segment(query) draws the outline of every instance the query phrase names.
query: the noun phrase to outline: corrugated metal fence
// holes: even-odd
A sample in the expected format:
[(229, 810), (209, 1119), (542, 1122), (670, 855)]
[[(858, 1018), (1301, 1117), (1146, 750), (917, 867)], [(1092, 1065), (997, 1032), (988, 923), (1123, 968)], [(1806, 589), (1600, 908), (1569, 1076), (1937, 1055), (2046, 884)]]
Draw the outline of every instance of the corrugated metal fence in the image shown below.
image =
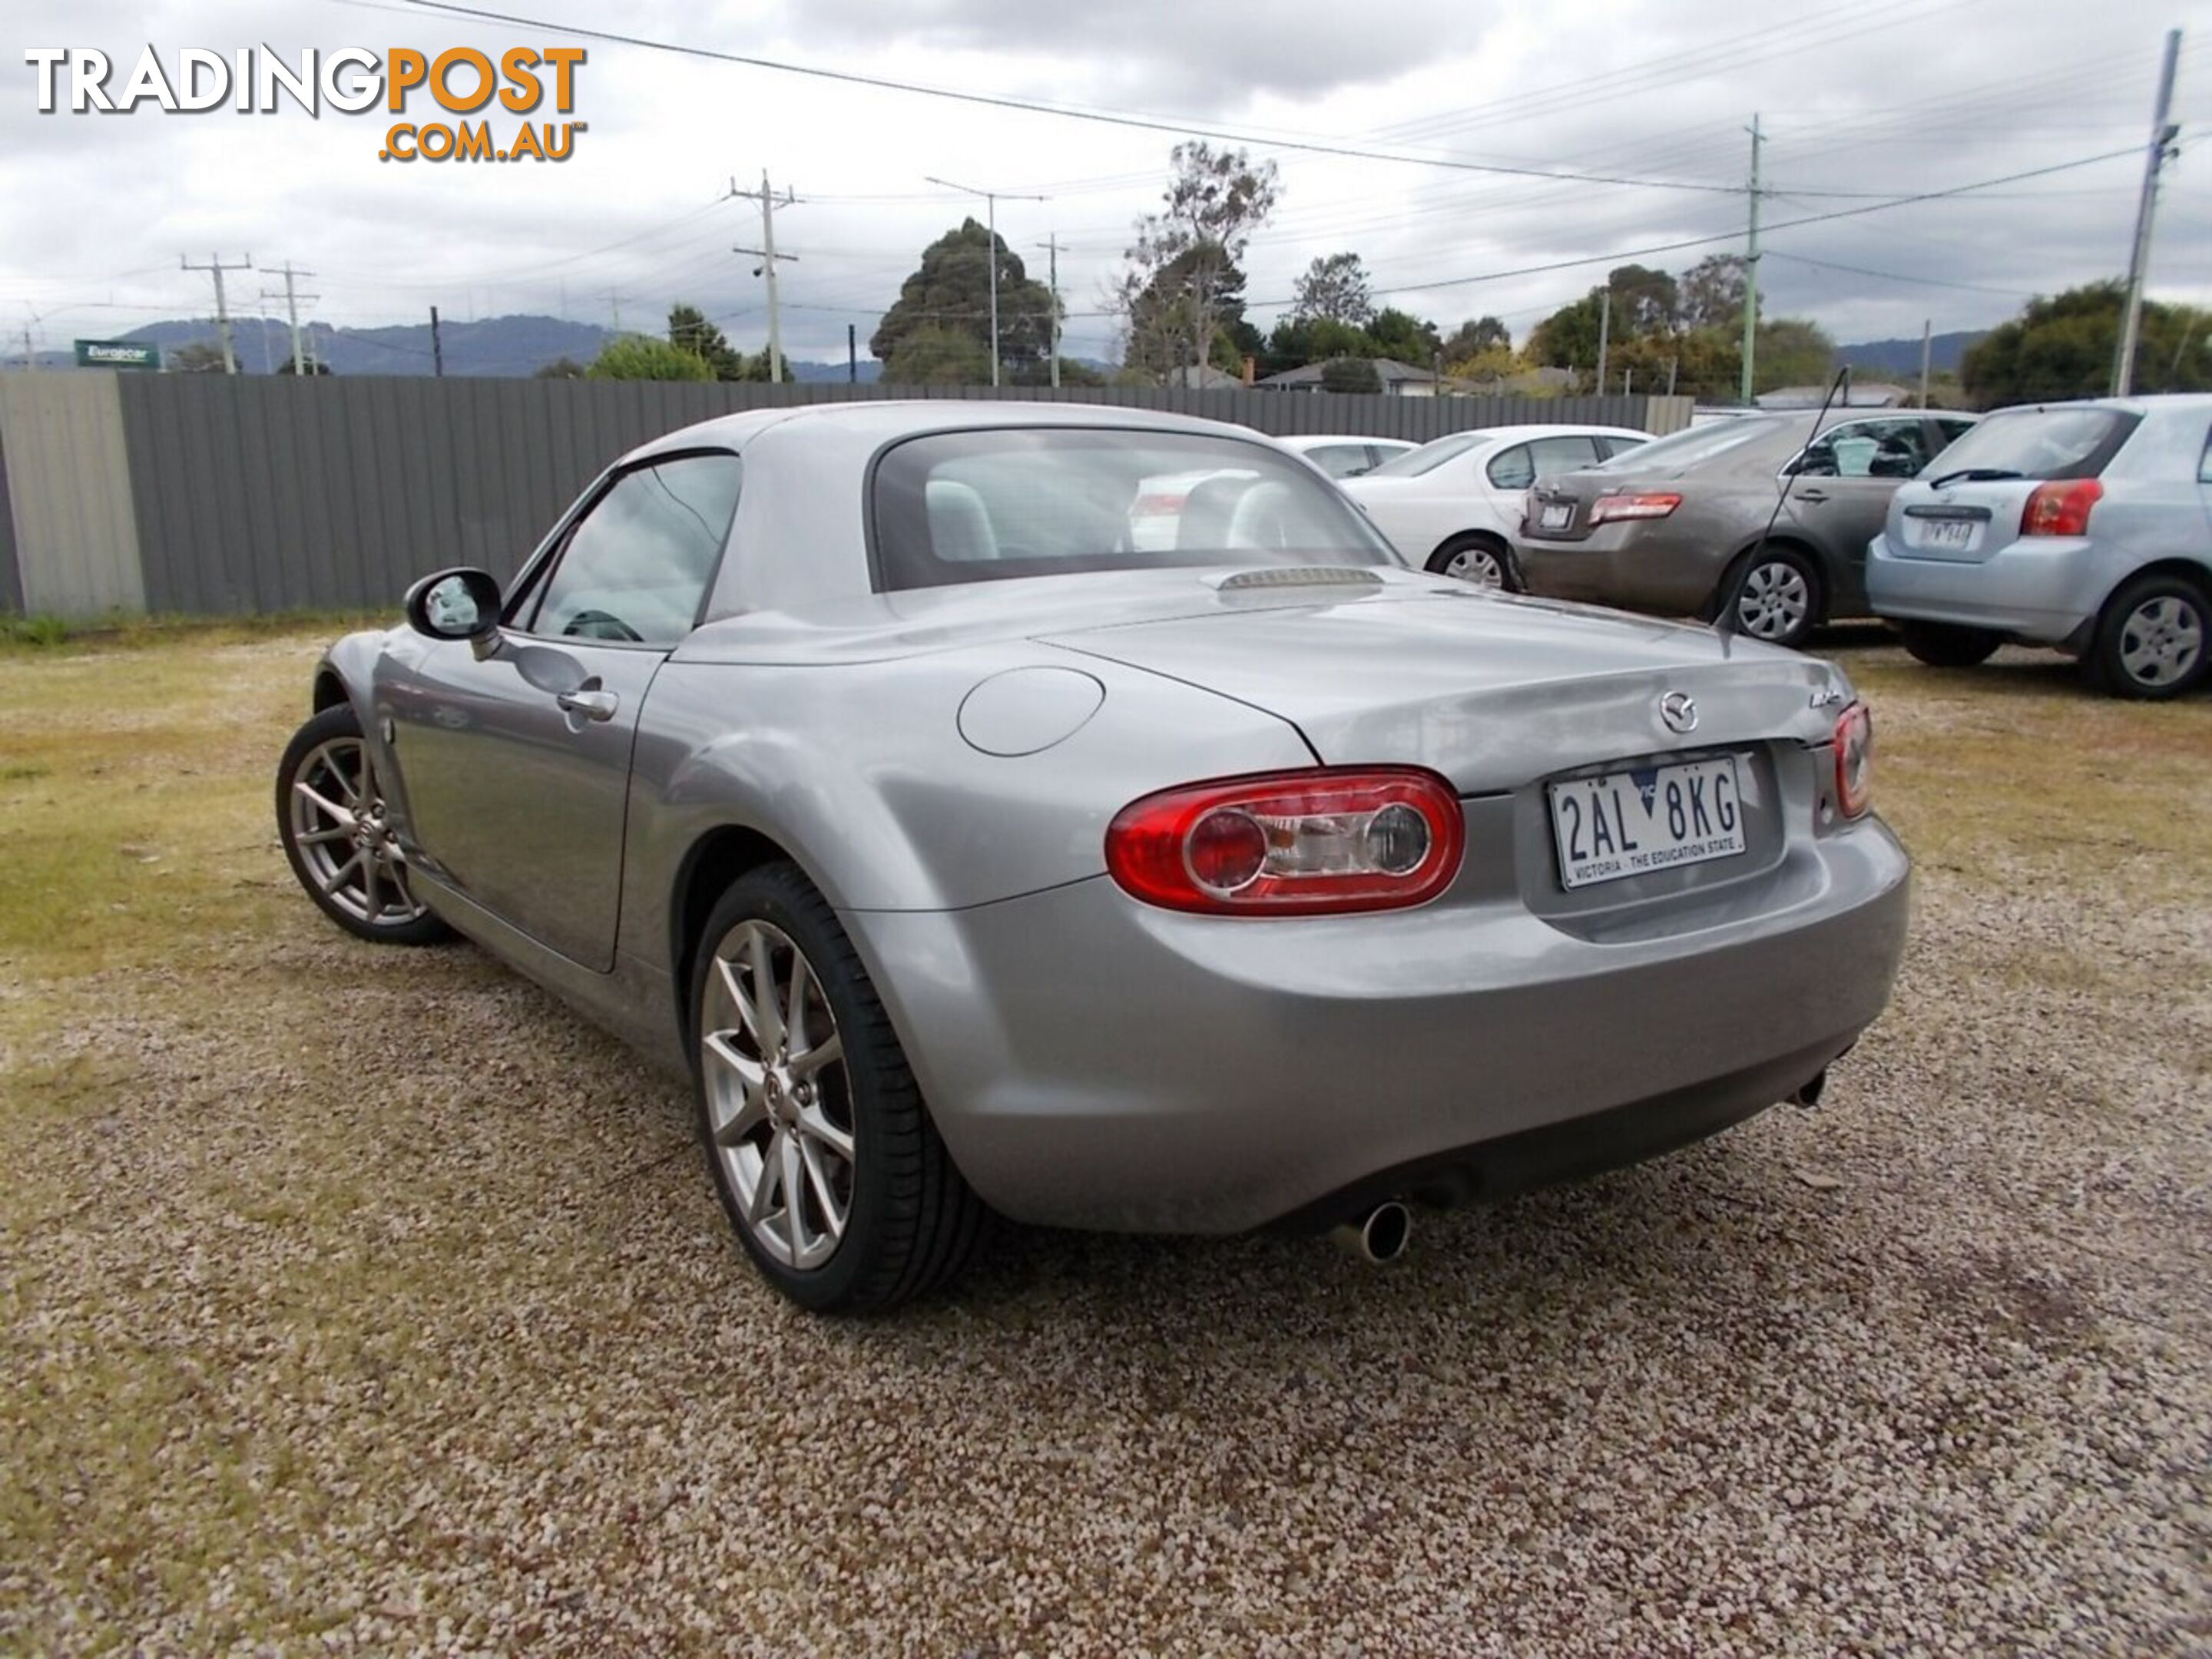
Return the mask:
[(214, 615), (392, 605), (416, 574), (442, 566), (473, 563), (507, 577), (562, 509), (608, 460), (648, 438), (718, 415), (755, 408), (891, 397), (1045, 399), (1177, 410), (1277, 433), (1339, 433), (1426, 441), (1456, 430), (1532, 421), (1622, 425), (1663, 434), (1687, 423), (1690, 398), (1429, 398), (1279, 392), (1068, 388), (901, 388), (821, 385), (131, 375), (91, 373), (0, 374), (0, 606), (78, 617), (138, 611)]

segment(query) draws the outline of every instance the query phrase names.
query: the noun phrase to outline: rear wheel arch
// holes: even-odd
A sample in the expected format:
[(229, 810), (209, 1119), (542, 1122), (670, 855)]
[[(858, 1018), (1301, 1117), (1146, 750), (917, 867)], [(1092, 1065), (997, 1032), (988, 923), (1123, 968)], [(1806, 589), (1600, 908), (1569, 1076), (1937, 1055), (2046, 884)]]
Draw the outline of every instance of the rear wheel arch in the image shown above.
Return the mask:
[(1472, 549), (1480, 549), (1495, 557), (1508, 587), (1517, 586), (1517, 576), (1510, 547), (1504, 537), (1493, 532), (1476, 529), (1458, 531), (1443, 539), (1432, 550), (1423, 565), (1431, 574), (1448, 574), (1448, 567), (1455, 555)]
[(2112, 583), (2098, 605), (2095, 617), (2100, 622), (2123, 592), (2144, 577), (2175, 578), (2192, 585), (2209, 602), (2212, 602), (2212, 568), (2197, 561), (2179, 557), (2168, 557), (2153, 561), (2122, 573)]
[(750, 870), (779, 862), (799, 863), (791, 852), (768, 835), (747, 826), (731, 824), (709, 830), (695, 842), (680, 862), (669, 899), (670, 964), (679, 1020), (687, 1048), (691, 1040), (692, 1000), (691, 973), (709, 917), (730, 886)]
[(313, 690), (313, 707), (311, 712), (319, 714), (328, 708), (347, 702), (349, 699), (349, 693), (341, 676), (332, 668), (325, 665), (317, 672)]

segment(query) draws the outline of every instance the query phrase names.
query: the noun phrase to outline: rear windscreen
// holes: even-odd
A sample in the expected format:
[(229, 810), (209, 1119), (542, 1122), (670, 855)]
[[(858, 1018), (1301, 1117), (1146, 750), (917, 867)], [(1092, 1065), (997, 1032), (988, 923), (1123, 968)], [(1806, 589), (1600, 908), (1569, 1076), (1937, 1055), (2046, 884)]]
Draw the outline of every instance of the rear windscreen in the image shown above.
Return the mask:
[(1701, 463), (1777, 431), (1780, 421), (1745, 416), (1694, 427), (1629, 450), (1602, 463), (1597, 470), (1644, 472), (1674, 471)]
[(1939, 477), (1964, 471), (2036, 480), (2062, 480), (2096, 477), (2135, 427), (2136, 416), (2111, 408), (2075, 406), (2001, 410), (1988, 416), (1947, 447), (1923, 471), (1923, 477)]
[(873, 471), (871, 501), (877, 589), (890, 592), (970, 582), (1107, 570), (1271, 564), (1389, 565), (1399, 562), (1388, 544), (1339, 491), (1309, 466), (1268, 445), (1194, 433), (1050, 428), (948, 432), (902, 441), (883, 453)]

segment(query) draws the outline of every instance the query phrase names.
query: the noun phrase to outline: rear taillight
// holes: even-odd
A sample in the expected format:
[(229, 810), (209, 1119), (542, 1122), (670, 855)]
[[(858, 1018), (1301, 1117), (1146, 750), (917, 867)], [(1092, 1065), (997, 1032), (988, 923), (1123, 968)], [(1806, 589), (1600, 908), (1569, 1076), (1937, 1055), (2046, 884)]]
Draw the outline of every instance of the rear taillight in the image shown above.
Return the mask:
[(1679, 507), (1682, 498), (1679, 494), (1668, 492), (1642, 492), (1601, 495), (1592, 504), (1588, 520), (1592, 526), (1608, 521), (1665, 518)]
[(1870, 713), (1863, 704), (1855, 703), (1844, 710), (1837, 721), (1832, 738), (1837, 801), (1841, 814), (1848, 819), (1861, 817), (1870, 808), (1872, 791), (1872, 731)]
[(1443, 890), (1459, 868), (1465, 835), (1460, 805), (1448, 783), (1432, 773), (1412, 768), (1328, 769), (1256, 775), (1174, 788), (1143, 798), (1117, 813), (1106, 835), (1107, 866), (1120, 886), (1143, 901), (1170, 908), (1216, 914), (1316, 914), (1391, 908), (1421, 903)]
[(2039, 483), (2028, 496), (2021, 517), (2019, 533), (2023, 536), (2080, 536), (2086, 533), (2090, 511), (2103, 494), (2100, 482), (2093, 478)]

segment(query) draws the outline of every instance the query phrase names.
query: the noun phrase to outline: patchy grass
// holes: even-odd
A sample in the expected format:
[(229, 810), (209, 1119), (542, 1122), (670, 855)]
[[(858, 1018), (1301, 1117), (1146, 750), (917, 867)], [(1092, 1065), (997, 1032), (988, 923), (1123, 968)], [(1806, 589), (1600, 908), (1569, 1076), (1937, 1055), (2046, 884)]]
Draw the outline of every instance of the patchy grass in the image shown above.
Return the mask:
[(2116, 1652), (2173, 1648), (2172, 1609), (2201, 1577), (2202, 1449), (2212, 1443), (2212, 1322), (2203, 1311), (2206, 989), (2212, 981), (2212, 709), (2106, 703), (2032, 657), (1948, 676), (1858, 641), (1839, 651), (1877, 711), (1879, 804), (1922, 858), (1921, 914), (1898, 1004), (1843, 1068), (1821, 1113), (1781, 1111), (1657, 1164), (1495, 1210), (1429, 1218), (1403, 1270), (1372, 1274), (1304, 1240), (1136, 1241), (1024, 1235), (994, 1255), (961, 1298), (869, 1327), (797, 1316), (743, 1269), (696, 1158), (684, 1093), (474, 951), (386, 951), (340, 935), (294, 890), (275, 842), (270, 778), (329, 633), (222, 625), (0, 650), (0, 1650), (504, 1652), (960, 1651), (1621, 1651), (2045, 1650), (2062, 1616)]

